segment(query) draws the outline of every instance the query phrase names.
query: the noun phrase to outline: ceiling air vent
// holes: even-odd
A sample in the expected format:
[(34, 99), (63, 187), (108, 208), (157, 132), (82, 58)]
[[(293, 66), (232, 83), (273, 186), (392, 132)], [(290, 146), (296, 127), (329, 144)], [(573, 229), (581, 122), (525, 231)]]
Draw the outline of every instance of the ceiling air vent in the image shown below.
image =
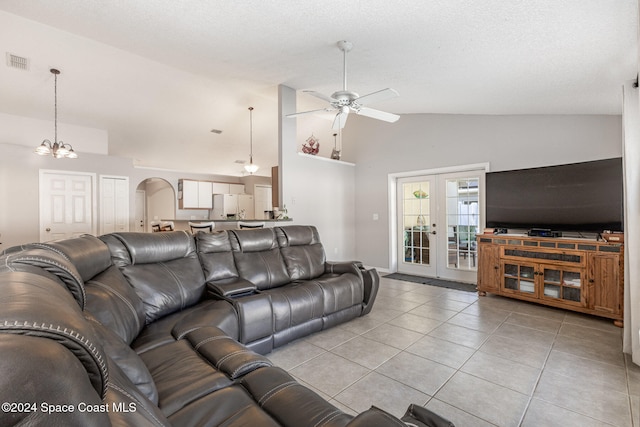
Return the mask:
[(6, 54), (7, 60), (7, 66), (9, 67), (28, 71), (30, 63), (29, 59), (16, 55), (9, 53)]

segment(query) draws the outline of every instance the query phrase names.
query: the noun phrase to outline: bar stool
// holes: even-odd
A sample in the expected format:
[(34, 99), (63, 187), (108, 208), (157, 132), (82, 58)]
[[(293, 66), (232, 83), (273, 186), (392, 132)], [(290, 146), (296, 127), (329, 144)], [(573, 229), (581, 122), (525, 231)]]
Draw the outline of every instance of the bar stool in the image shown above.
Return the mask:
[(198, 232), (199, 231), (208, 232), (212, 232), (215, 227), (215, 223), (213, 222), (190, 222), (187, 224), (189, 224), (192, 234), (194, 234)]
[(265, 226), (265, 222), (248, 222), (238, 221), (237, 226), (238, 229), (255, 229), (264, 228)]

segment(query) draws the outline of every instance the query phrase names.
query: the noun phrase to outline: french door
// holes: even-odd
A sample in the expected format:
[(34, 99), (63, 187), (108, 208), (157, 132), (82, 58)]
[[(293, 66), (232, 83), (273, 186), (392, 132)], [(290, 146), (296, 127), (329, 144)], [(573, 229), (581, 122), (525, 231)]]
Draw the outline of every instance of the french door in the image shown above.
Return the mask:
[(398, 272), (468, 282), (476, 282), (477, 259), (476, 234), (483, 224), (480, 214), (482, 197), (480, 197), (484, 184), (484, 171), (471, 171), (429, 175), (401, 178), (397, 179), (398, 257)]

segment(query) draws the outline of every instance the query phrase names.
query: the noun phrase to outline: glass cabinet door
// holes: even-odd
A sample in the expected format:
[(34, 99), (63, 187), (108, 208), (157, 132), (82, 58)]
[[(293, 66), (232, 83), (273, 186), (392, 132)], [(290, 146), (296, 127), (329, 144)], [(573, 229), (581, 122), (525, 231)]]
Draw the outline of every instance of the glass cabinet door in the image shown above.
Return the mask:
[(544, 267), (542, 271), (543, 281), (543, 297), (549, 299), (558, 299), (572, 303), (581, 304), (584, 296), (582, 290), (583, 276), (583, 272), (579, 270), (558, 268), (556, 267)]
[(503, 263), (503, 276), (502, 285), (504, 290), (529, 294), (535, 294), (535, 282), (536, 272), (534, 264), (506, 263)]

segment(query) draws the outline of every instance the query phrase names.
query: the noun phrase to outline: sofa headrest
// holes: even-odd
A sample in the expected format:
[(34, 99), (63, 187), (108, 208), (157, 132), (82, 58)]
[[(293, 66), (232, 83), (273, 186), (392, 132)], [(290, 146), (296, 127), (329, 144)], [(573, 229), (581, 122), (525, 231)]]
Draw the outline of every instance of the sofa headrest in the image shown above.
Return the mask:
[(195, 236), (197, 251), (200, 253), (208, 253), (231, 252), (231, 245), (228, 232), (223, 230), (224, 231), (217, 231), (210, 233), (197, 233)]
[(265, 251), (277, 248), (278, 244), (273, 228), (263, 228), (261, 229), (254, 229), (232, 230), (229, 232), (236, 238), (231, 241), (233, 251), (247, 253)]
[(91, 235), (84, 235), (79, 237), (55, 242), (44, 243), (40, 244), (43, 247), (59, 253), (71, 261), (78, 271), (85, 282), (89, 280), (106, 269), (111, 266), (111, 256), (108, 248), (105, 243), (96, 237)]
[(74, 265), (64, 256), (57, 252), (52, 251), (48, 249), (29, 245), (25, 250), (14, 252), (10, 252), (6, 255), (2, 257), (1, 263), (9, 270), (20, 270), (20, 266), (31, 266), (38, 267), (52, 274), (62, 281), (76, 301), (80, 308), (84, 309), (86, 299), (84, 283), (80, 274)]
[[(86, 321), (80, 308), (66, 289), (57, 282), (57, 278), (27, 271), (11, 271), (3, 273), (0, 279), (2, 290), (2, 303), (0, 309), (0, 333), (9, 333), (49, 339), (67, 348), (83, 365), (94, 388), (100, 396), (105, 397), (108, 375), (106, 357), (90, 324)], [(63, 365), (58, 369), (66, 369)], [(34, 348), (34, 352), (39, 350)]]
[(298, 246), (305, 245), (310, 245), (320, 243), (319, 234), (315, 226), (291, 225), (293, 226), (277, 227), (276, 231), (278, 235), (278, 240), (280, 247)]
[(130, 232), (114, 233), (106, 235), (100, 237), (109, 247), (114, 264), (122, 266), (127, 265), (158, 263), (183, 258), (195, 254), (195, 242), (193, 236), (184, 231), (175, 231), (173, 232), (162, 232), (152, 233)]

